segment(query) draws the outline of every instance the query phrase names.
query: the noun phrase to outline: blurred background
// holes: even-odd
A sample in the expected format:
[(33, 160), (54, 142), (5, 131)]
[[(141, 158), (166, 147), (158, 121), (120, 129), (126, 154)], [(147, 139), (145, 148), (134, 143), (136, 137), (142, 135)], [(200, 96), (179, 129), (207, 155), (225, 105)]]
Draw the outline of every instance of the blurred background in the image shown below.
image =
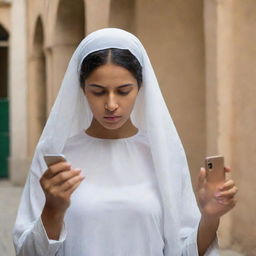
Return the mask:
[(186, 151), (194, 187), (205, 156), (220, 154), (225, 155), (225, 164), (232, 167), (232, 176), (239, 189), (237, 206), (222, 218), (219, 233), (219, 240), (223, 255), (241, 255), (256, 256), (256, 250), (256, 103), (256, 0), (78, 0), (0, 0), (0, 210), (0, 247), (1, 255), (12, 256), (14, 252), (11, 237), (11, 232), (22, 190), (31, 162), (36, 145), (56, 96), (71, 55), (81, 40), (89, 33), (102, 27), (118, 27), (129, 31), (137, 35), (146, 48), (159, 81), (160, 87)]

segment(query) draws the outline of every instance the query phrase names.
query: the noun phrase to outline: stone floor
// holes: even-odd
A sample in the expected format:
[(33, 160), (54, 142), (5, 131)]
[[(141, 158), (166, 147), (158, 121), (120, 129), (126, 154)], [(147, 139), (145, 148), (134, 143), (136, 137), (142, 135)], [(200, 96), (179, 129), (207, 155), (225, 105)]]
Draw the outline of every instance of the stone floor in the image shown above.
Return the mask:
[(236, 252), (232, 250), (222, 250), (220, 254), (222, 256), (245, 256), (245, 254), (243, 254)]
[[(22, 187), (13, 186), (6, 180), (0, 180), (0, 256), (15, 256), (14, 248), (12, 242), (11, 231), (16, 217), (17, 209), (20, 199), (22, 191)], [(221, 256), (245, 256), (238, 253), (230, 250), (221, 251)]]
[(20, 187), (13, 186), (7, 181), (1, 180), (0, 183), (0, 238), (0, 255), (7, 256), (14, 256), (15, 254), (12, 241), (11, 235), (11, 231), (15, 219), (20, 198), (22, 190), (22, 188)]

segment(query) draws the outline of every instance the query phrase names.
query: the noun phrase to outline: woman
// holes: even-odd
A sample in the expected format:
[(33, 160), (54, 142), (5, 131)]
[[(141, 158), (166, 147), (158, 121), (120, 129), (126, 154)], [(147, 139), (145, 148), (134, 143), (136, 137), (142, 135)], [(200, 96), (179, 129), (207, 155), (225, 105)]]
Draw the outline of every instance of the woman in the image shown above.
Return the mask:
[[(218, 247), (216, 234), (220, 217), (234, 207), (237, 189), (232, 180), (227, 180), (222, 188), (215, 188), (216, 195), (210, 191), (205, 180), (205, 169), (200, 170), (197, 193), (198, 205), (192, 189), (185, 153), (163, 98), (151, 64), (144, 47), (135, 36), (123, 30), (114, 28), (107, 28), (90, 33), (79, 45), (71, 59), (58, 95), (36, 149), (31, 168), (23, 193), (13, 233), (14, 242), (17, 255), (52, 255), (93, 256), (100, 255), (126, 256), (218, 255)], [(68, 162), (61, 162), (47, 167), (42, 157), (47, 153), (64, 153)]]

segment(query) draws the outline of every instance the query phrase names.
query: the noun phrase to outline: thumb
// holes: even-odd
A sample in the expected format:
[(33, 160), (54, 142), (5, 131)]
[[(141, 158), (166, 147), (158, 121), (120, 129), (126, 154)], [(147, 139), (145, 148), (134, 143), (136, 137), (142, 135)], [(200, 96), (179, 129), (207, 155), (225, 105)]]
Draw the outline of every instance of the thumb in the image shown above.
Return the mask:
[(201, 167), (200, 170), (198, 177), (198, 189), (200, 189), (204, 186), (206, 177), (206, 172), (205, 168)]

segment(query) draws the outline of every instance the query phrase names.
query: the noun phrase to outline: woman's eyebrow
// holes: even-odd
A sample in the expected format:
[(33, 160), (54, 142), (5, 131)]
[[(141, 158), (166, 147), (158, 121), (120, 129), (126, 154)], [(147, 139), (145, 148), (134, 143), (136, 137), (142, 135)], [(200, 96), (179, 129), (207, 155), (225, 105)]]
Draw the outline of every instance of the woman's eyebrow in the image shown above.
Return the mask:
[[(96, 87), (105, 89), (103, 88), (107, 88), (106, 87), (96, 84), (89, 84), (86, 86)], [(129, 86), (132, 86), (134, 84), (123, 84), (125, 85), (121, 85), (116, 88), (121, 88)]]

